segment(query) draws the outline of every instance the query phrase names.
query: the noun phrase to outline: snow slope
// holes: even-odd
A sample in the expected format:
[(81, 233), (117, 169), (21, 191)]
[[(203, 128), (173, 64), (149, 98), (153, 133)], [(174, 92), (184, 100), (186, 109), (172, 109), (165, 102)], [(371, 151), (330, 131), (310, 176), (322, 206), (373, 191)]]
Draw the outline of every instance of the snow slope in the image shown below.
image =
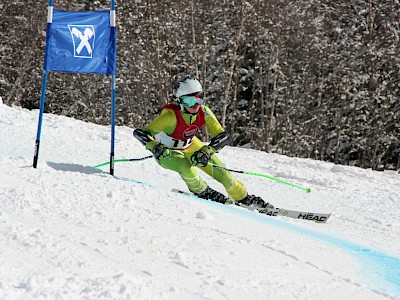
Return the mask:
[[(90, 167), (109, 160), (110, 144), (110, 128), (50, 114), (44, 116), (38, 169), (31, 168), (37, 126), (38, 112), (0, 105), (0, 299), (321, 299), (400, 299), (400, 175), (394, 172), (378, 172), (305, 159), (292, 158), (246, 149), (227, 147), (217, 155), (231, 168), (264, 173), (314, 189), (309, 193), (263, 178), (237, 174), (251, 193), (258, 194), (278, 207), (333, 213), (326, 225), (281, 217), (273, 218), (233, 207), (196, 199), (170, 192), (171, 188), (187, 189), (176, 174), (159, 167), (153, 159), (129, 163), (116, 163), (116, 177), (109, 176), (107, 167), (96, 169)], [(132, 128), (118, 127), (116, 133), (116, 158), (144, 157), (150, 154), (132, 137)], [(219, 184), (204, 176), (209, 185), (223, 192)]]

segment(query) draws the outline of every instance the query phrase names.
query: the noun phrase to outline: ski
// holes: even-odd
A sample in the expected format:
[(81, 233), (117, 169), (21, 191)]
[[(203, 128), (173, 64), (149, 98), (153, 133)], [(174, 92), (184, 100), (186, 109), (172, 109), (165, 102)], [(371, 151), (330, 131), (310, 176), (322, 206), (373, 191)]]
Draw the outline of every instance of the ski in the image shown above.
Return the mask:
[(269, 216), (283, 216), (295, 219), (299, 219), (313, 221), (320, 223), (326, 223), (330, 216), (330, 214), (323, 213), (319, 213), (302, 211), (298, 211), (280, 208), (276, 208), (272, 209), (265, 209), (258, 212)]
[[(330, 214), (324, 213), (319, 213), (304, 211), (299, 211), (282, 208), (264, 209), (259, 210), (249, 206), (241, 204), (233, 201), (225, 204), (230, 205), (236, 205), (252, 211), (258, 211), (258, 213), (273, 217), (278, 216), (282, 216), (291, 218), (296, 219), (311, 221), (322, 223), (326, 223), (330, 216)], [(172, 189), (172, 191), (178, 193), (183, 194), (189, 196), (198, 198), (197, 196), (189, 192), (184, 191), (176, 189)]]

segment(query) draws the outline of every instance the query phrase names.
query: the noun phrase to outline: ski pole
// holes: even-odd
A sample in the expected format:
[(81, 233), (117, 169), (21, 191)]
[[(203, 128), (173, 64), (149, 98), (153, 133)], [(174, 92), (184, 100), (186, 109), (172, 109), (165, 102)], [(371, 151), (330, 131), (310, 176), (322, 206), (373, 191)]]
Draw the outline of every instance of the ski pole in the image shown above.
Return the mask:
[[(118, 159), (114, 160), (114, 164), (116, 162), (124, 162), (139, 161), (148, 159), (153, 157), (153, 155), (149, 155), (151, 156), (146, 156), (141, 158), (137, 158), (123, 159)], [(97, 168), (110, 164), (110, 162), (104, 162), (104, 163), (94, 166), (93, 167), (93, 168)]]
[[(114, 160), (114, 164), (116, 162), (128, 162), (145, 160), (153, 157), (153, 155), (148, 155), (150, 156), (147, 156), (139, 158), (121, 159), (118, 159)], [(181, 151), (177, 150), (171, 150), (171, 155), (173, 156), (184, 157), (184, 155)], [(93, 167), (93, 168), (97, 168), (110, 164), (110, 162), (104, 162), (104, 163), (94, 166)]]
[(283, 180), (266, 174), (253, 172), (238, 170), (229, 169), (225, 167), (220, 166), (209, 162), (208, 165), (212, 166), (212, 167), (227, 171), (239, 173), (249, 175), (258, 176), (270, 179), (287, 185), (303, 190), (309, 193), (311, 192), (311, 189), (309, 188), (305, 188), (289, 182)]

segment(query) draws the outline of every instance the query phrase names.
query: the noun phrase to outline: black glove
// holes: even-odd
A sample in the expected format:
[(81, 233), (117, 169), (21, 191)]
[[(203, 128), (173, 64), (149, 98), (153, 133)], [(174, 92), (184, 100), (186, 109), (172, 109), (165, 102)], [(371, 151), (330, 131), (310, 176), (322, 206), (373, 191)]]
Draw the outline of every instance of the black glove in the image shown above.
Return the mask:
[(150, 151), (152, 152), (154, 156), (157, 160), (164, 159), (170, 159), (171, 157), (171, 152), (170, 148), (160, 143), (157, 143)]
[(141, 129), (135, 129), (133, 132), (133, 136), (137, 139), (143, 144), (141, 145), (145, 145), (154, 139), (151, 134), (151, 133), (145, 130)]
[(199, 165), (203, 167), (206, 167), (208, 163), (211, 158), (212, 154), (214, 154), (216, 150), (211, 147), (205, 145), (199, 150), (193, 153), (193, 154), (191, 157), (191, 162), (193, 166), (195, 166)]

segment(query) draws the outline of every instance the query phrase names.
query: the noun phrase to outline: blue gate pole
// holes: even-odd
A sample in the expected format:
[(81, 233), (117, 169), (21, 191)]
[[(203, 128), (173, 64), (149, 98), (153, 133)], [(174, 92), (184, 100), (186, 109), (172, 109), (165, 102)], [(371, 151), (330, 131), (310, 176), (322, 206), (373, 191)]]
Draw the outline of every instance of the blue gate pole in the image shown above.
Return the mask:
[(41, 131), (45, 102), (45, 98), (46, 88), (47, 82), (48, 72), (49, 71), (45, 70), (43, 75), (42, 84), (41, 94), (40, 107), (39, 119), (38, 123), (37, 134), (35, 144), (34, 156), (33, 163), (33, 168), (37, 168), (38, 159), (40, 142)]
[[(45, 98), (47, 82), (48, 72), (47, 70), (44, 70), (41, 91), (40, 108), (38, 126), (37, 130), (37, 134), (35, 144), (33, 163), (33, 168), (37, 168), (38, 159), (39, 153), (40, 140), (42, 124), (44, 110), (45, 102)], [(53, 16), (53, 1), (55, 0), (49, 0), (48, 9), (47, 22), (46, 35), (45, 60), (46, 58), (47, 46), (47, 42), (49, 34), (51, 27)]]
[(112, 88), (112, 101), (111, 124), (112, 122), (111, 129), (111, 143), (110, 162), (110, 174), (114, 176), (114, 154), (115, 134), (115, 128), (116, 108), (116, 86), (115, 88), (116, 82), (116, 76), (112, 74), (112, 84), (111, 82)]
[[(111, 141), (110, 164), (110, 174), (114, 176), (114, 155), (115, 133), (115, 129), (116, 107), (116, 74), (115, 76), (116, 71), (112, 74), (111, 83), (111, 93), (112, 97), (111, 114)], [(116, 38), (116, 23), (115, 4), (115, 0), (112, 0), (111, 3), (110, 20), (110, 24), (111, 36)]]

